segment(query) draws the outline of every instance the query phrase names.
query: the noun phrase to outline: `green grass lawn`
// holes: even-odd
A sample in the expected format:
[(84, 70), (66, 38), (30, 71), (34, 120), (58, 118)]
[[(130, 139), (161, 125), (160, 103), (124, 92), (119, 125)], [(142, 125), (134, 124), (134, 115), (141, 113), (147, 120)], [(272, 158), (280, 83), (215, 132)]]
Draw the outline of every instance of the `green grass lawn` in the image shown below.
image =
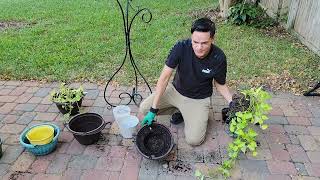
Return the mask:
[[(56, 81), (76, 81), (80, 80), (101, 81), (106, 81), (121, 63), (124, 56), (125, 47), (122, 26), (122, 18), (115, 0), (97, 0), (93, 1), (77, 0), (0, 0), (0, 22), (11, 21), (29, 23), (30, 25), (17, 29), (8, 29), (0, 32), (0, 79), (30, 79)], [(286, 38), (268, 37), (256, 29), (244, 26), (238, 27), (222, 23), (218, 27), (216, 43), (224, 50), (228, 58), (228, 78), (235, 84), (250, 79), (260, 78), (262, 84), (269, 80), (265, 77), (276, 76), (282, 76), (284, 70), (288, 70), (290, 78), (294, 79), (299, 87), (306, 87), (310, 82), (320, 79), (319, 66), (320, 58), (307, 50), (296, 45), (296, 41)], [(153, 19), (149, 24), (145, 24), (137, 17), (132, 29), (132, 51), (137, 64), (140, 70), (151, 83), (155, 83), (161, 71), (164, 62), (171, 47), (176, 41), (190, 36), (190, 26), (195, 17), (191, 16), (192, 12), (217, 7), (217, 0), (182, 0), (168, 1), (133, 0), (134, 3), (150, 9), (153, 14)], [(116, 79), (118, 82), (129, 83), (133, 74), (128, 60), (123, 72), (120, 72)]]

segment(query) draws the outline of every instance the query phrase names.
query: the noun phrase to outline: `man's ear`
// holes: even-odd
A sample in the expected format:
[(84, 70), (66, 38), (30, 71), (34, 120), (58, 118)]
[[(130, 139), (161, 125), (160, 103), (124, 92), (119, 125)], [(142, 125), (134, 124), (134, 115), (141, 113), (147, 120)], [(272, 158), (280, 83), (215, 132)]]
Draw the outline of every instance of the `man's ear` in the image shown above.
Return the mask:
[(211, 39), (213, 44), (214, 44), (215, 40), (215, 34)]

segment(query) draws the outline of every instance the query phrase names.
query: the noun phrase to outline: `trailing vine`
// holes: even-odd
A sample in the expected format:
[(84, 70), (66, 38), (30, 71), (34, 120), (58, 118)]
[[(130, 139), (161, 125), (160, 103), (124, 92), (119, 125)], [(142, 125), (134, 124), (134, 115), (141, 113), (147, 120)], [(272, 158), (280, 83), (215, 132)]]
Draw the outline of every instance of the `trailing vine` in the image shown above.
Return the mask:
[[(271, 106), (265, 101), (271, 98), (270, 94), (260, 88), (255, 89), (253, 88), (241, 91), (241, 94), (238, 94), (233, 97), (233, 101), (236, 101), (235, 105), (231, 107), (228, 114), (230, 119), (230, 132), (234, 134), (234, 140), (228, 146), (228, 159), (222, 162), (222, 165), (218, 168), (218, 172), (222, 174), (225, 178), (230, 177), (230, 171), (233, 167), (238, 156), (240, 152), (246, 153), (250, 151), (254, 157), (258, 154), (256, 150), (257, 146), (256, 138), (258, 135), (256, 131), (252, 127), (252, 125), (257, 125), (263, 130), (267, 129), (269, 126), (263, 123), (268, 119), (267, 114), (271, 109)], [(199, 179), (204, 179), (205, 177), (198, 169), (194, 175)]]

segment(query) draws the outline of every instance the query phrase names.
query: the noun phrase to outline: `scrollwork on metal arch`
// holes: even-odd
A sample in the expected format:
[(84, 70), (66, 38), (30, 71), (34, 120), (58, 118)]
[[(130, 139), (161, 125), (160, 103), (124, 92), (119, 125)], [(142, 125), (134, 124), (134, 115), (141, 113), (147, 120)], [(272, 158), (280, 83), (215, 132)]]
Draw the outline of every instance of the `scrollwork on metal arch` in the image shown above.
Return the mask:
[[(149, 89), (150, 93), (152, 93), (152, 91), (147, 81), (138, 68), (133, 57), (131, 49), (131, 42), (130, 35), (132, 24), (136, 18), (140, 15), (141, 15), (141, 20), (145, 23), (149, 23), (152, 19), (152, 15), (151, 11), (147, 8), (141, 8), (139, 7), (135, 8), (131, 3), (132, 0), (126, 0), (126, 7), (125, 12), (119, 0), (116, 0), (122, 15), (123, 22), (124, 36), (125, 34), (126, 51), (123, 60), (120, 66), (111, 77), (107, 82), (107, 83), (104, 90), (104, 98), (108, 105), (109, 110), (117, 105), (112, 103), (108, 101), (106, 93), (107, 93), (107, 89), (110, 84), (110, 83), (116, 75), (121, 69), (128, 58), (129, 58), (131, 64), (134, 71), (135, 79), (135, 85), (130, 93), (128, 92), (123, 92), (119, 94), (119, 98), (122, 100), (123, 99), (129, 98), (128, 104), (124, 104), (126, 105), (130, 104), (133, 101), (137, 106), (142, 101), (143, 97), (138, 92), (138, 75), (140, 75), (145, 83)], [(129, 8), (130, 8), (135, 12), (130, 21), (129, 19)]]

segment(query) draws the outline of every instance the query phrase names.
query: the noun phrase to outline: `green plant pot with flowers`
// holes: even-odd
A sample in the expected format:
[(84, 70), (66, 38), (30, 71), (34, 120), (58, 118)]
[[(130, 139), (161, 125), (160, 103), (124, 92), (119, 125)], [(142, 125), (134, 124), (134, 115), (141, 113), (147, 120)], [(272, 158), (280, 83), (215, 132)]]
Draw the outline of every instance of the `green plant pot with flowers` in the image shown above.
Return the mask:
[(80, 86), (79, 88), (75, 89), (67, 87), (65, 83), (62, 83), (59, 88), (58, 91), (54, 90), (50, 93), (51, 101), (55, 103), (60, 112), (65, 115), (65, 114), (70, 115), (74, 115), (79, 113), (79, 109), (81, 106), (84, 95), (85, 97), (85, 92), (84, 92), (82, 87)]

